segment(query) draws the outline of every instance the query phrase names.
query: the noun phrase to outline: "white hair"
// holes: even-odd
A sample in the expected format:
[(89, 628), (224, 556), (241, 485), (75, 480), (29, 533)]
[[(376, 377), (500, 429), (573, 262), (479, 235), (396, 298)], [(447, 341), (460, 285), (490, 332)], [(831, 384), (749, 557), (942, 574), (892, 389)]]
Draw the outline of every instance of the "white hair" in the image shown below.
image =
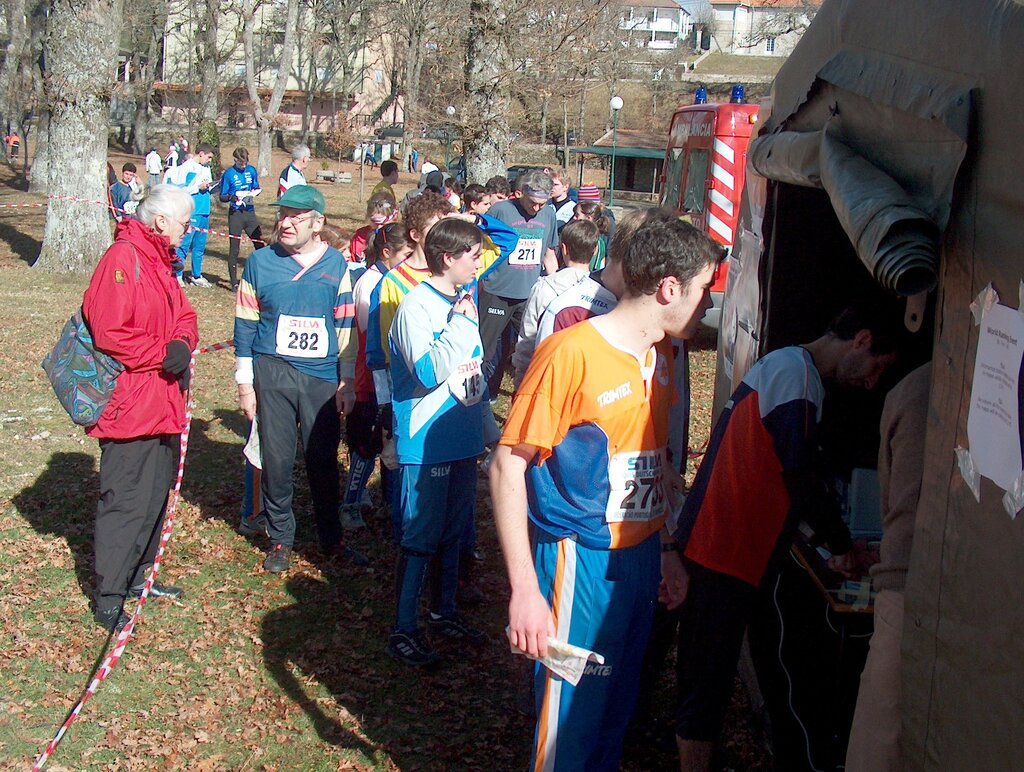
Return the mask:
[(153, 187), (139, 204), (136, 213), (135, 217), (145, 225), (152, 227), (158, 214), (170, 218), (178, 218), (191, 217), (194, 207), (193, 199), (184, 189), (166, 184), (161, 184)]
[(310, 148), (304, 144), (299, 144), (294, 146), (291, 152), (291, 156), (293, 161), (302, 159), (301, 158), (310, 156), (311, 154)]

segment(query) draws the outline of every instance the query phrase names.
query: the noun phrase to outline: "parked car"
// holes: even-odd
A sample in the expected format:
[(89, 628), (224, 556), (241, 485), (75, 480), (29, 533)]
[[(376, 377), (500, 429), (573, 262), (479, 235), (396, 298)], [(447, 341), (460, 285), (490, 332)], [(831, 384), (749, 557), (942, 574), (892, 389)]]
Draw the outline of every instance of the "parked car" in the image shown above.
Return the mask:
[(380, 139), (390, 138), (399, 139), (404, 136), (404, 124), (400, 123), (390, 125), (380, 128), (375, 131), (375, 136)]
[(514, 186), (515, 181), (518, 176), (530, 170), (544, 170), (545, 166), (527, 165), (515, 165), (507, 168), (506, 171), (506, 177), (510, 184)]

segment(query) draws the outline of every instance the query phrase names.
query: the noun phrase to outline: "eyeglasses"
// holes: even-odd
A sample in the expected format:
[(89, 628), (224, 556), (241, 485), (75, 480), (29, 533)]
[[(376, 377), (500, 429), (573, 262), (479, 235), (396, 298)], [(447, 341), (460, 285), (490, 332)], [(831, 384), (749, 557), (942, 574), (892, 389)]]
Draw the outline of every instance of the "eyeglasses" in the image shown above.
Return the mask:
[(319, 215), (315, 212), (309, 212), (305, 214), (291, 215), (286, 214), (282, 211), (279, 211), (278, 216), (278, 221), (282, 222), (290, 219), (293, 224), (299, 224), (311, 221), (313, 219)]

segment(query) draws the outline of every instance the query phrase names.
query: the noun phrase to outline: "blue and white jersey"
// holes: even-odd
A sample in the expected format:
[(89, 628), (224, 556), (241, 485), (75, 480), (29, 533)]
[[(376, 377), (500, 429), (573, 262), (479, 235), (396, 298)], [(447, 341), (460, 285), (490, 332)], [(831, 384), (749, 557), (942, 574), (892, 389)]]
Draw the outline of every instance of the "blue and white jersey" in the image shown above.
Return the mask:
[(485, 384), (481, 370), (483, 350), (477, 321), (452, 310), (456, 300), (441, 293), (427, 281), (411, 290), (401, 302), (389, 333), (390, 363), (396, 447), (399, 463), (423, 465), (470, 458), (484, 452), (482, 409), (491, 409), (483, 399)]
[(205, 166), (190, 158), (184, 163), (169, 170), (165, 176), (165, 183), (184, 189), (191, 195), (194, 203), (193, 215), (203, 216), (211, 214), (210, 189), (200, 190), (200, 185), (205, 182), (208, 186), (212, 184), (212, 176), (209, 166)]
[(229, 211), (254, 211), (252, 191), (260, 189), (257, 171), (252, 165), (247, 165), (242, 171), (233, 165), (225, 170), (221, 179), (220, 196), (221, 200), (229, 203)]

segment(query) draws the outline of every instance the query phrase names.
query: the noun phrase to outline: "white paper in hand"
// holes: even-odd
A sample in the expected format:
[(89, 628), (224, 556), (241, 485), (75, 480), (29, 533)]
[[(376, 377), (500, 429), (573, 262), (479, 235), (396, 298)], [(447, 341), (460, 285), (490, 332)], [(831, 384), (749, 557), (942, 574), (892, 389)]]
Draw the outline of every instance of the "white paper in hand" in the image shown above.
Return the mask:
[[(548, 637), (547, 642), (548, 654), (538, 660), (554, 673), (575, 686), (579, 683), (588, 663), (593, 662), (601, 666), (606, 662), (603, 656), (590, 650)], [(524, 651), (510, 643), (510, 649), (514, 654), (527, 655)], [(506, 636), (511, 631), (506, 626)]]
[(261, 452), (258, 431), (258, 418), (254, 417), (252, 422), (248, 439), (246, 444), (243, 449), (243, 455), (251, 465), (257, 469), (262, 470)]

